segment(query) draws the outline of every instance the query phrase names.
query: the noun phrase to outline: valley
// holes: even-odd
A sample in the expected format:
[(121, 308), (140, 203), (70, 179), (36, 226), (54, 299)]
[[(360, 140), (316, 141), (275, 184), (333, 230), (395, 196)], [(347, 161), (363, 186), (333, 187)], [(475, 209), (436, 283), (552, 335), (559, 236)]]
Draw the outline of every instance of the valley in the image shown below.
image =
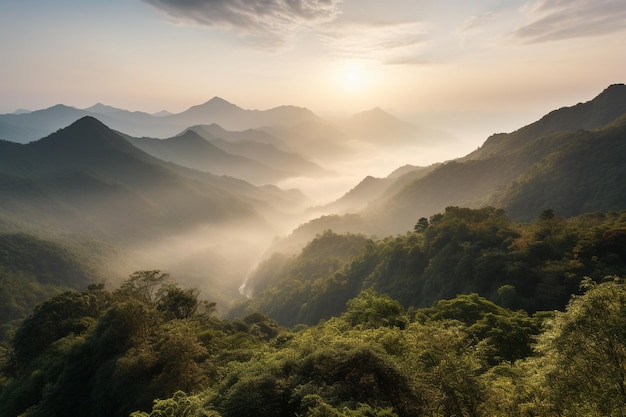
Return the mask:
[[(306, 109), (285, 106), (265, 111), (248, 111), (217, 98), (182, 113), (155, 116), (98, 105), (81, 111), (63, 106), (0, 117), (0, 169), (0, 340), (5, 386), (0, 395), (12, 411), (66, 415), (96, 407), (98, 415), (127, 415), (134, 410), (166, 406), (154, 398), (187, 401), (197, 413), (206, 406), (222, 415), (272, 415), (277, 408), (290, 415), (301, 410), (329, 410), (342, 404), (357, 415), (398, 416), (437, 414), (435, 408), (470, 416), (495, 411), (499, 383), (525, 383), (532, 375), (535, 359), (562, 365), (563, 347), (549, 345), (548, 319), (581, 320), (574, 312), (608, 292), (617, 304), (623, 295), (626, 258), (626, 165), (626, 86), (616, 83), (585, 103), (559, 109), (513, 132), (493, 134), (474, 152), (448, 160), (393, 166), (381, 177), (374, 162), (452, 145), (455, 139), (438, 130), (411, 125), (377, 108), (338, 122), (322, 119)], [(454, 383), (421, 360), (436, 351), (444, 355), (435, 361), (460, 361), (454, 367), (470, 384), (447, 389), (439, 383)], [(278, 362), (289, 382), (262, 394), (274, 404), (265, 410), (244, 385), (277, 382), (265, 372)], [(73, 387), (85, 397), (71, 412), (58, 398), (81, 376), (90, 380), (93, 388)], [(567, 392), (550, 389), (545, 381), (534, 392), (541, 398), (564, 398)], [(37, 375), (45, 375), (52, 389), (21, 397), (20, 390), (40, 392)], [(350, 379), (359, 362), (365, 367), (367, 384)], [(539, 356), (532, 341), (538, 338), (555, 356)], [(131, 396), (121, 401), (117, 389), (131, 379)], [(572, 343), (564, 326), (557, 331), (564, 349)], [(587, 399), (577, 387), (568, 409)], [(328, 340), (341, 354), (332, 353), (316, 340)], [(240, 383), (220, 378), (219, 372), (240, 376)], [(522, 394), (507, 393), (507, 400), (519, 405)], [(410, 344), (426, 331), (428, 344)], [(105, 393), (104, 377), (114, 381), (110, 395)], [(39, 363), (53, 363), (63, 372), (41, 368)], [(512, 367), (518, 377), (495, 374)], [(545, 416), (539, 403), (532, 403), (533, 411)], [(309, 366), (321, 371), (317, 381)], [(544, 378), (566, 378), (556, 372)], [(143, 395), (140, 380), (150, 387)], [(358, 397), (360, 405), (344, 405)], [(299, 395), (310, 387), (316, 394)], [(579, 337), (594, 337), (587, 329)]]

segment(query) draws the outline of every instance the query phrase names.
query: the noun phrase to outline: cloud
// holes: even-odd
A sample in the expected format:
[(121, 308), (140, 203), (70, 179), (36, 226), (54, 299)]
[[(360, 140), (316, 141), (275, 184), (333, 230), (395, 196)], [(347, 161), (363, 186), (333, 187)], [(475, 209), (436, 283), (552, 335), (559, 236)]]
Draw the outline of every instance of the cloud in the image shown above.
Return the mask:
[(459, 30), (460, 33), (465, 33), (478, 31), (488, 24), (493, 20), (494, 12), (488, 11), (476, 16), (472, 16), (465, 21)]
[(355, 59), (374, 60), (385, 63), (394, 64), (416, 64), (426, 62), (422, 57), (423, 49), (428, 40), (424, 25), (418, 22), (370, 22), (338, 21), (326, 26), (322, 36), (323, 40), (334, 52), (336, 56), (346, 59)]
[(197, 24), (204, 26), (233, 29), (248, 42), (257, 46), (275, 48), (285, 45), (298, 29), (309, 27), (331, 21), (339, 14), (339, 5), (342, 0), (143, 0), (167, 15), (176, 22)]
[(574, 38), (586, 37), (603, 35), (624, 30), (626, 26), (626, 2), (622, 0), (540, 0), (531, 5), (527, 10), (528, 17), (532, 20), (529, 24), (522, 26), (511, 34), (512, 39), (524, 43), (539, 43)]

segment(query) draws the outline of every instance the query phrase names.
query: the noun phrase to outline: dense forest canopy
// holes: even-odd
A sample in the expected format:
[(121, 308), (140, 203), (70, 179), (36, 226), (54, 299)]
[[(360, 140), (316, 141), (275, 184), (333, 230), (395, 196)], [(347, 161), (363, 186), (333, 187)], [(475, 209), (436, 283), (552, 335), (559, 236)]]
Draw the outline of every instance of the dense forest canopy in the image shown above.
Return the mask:
[[(116, 288), (108, 289), (102, 284), (92, 284), (82, 291), (54, 292), (23, 321), (14, 323), (1, 346), (0, 416), (205, 416), (422, 416), (625, 415), (626, 286), (624, 282), (626, 213), (591, 214), (567, 220), (546, 209), (532, 224), (513, 223), (502, 210), (450, 207), (441, 214), (418, 220), (413, 231), (378, 241), (354, 234), (323, 233), (295, 256), (274, 255), (258, 271), (257, 294), (233, 311), (230, 319), (215, 316), (216, 303), (200, 300), (197, 290), (181, 288), (169, 274), (154, 270), (135, 272)], [(7, 277), (26, 272), (3, 272)]]
[(588, 278), (582, 284), (581, 295), (572, 297), (565, 311), (530, 314), (502, 307), (474, 293), (440, 301), (430, 308), (406, 309), (397, 301), (370, 288), (348, 302), (344, 313), (310, 327), (284, 328), (260, 312), (229, 321), (213, 317), (214, 304), (198, 301), (196, 292), (180, 288), (169, 276), (158, 271), (138, 271), (113, 292), (94, 284), (84, 292), (68, 291), (43, 302), (19, 328), (8, 350), (4, 351), (0, 387), (0, 416), (224, 416), (444, 416), (453, 415), (486, 416), (625, 415), (626, 401), (623, 390), (626, 361), (626, 285), (622, 279), (611, 276), (599, 284)]
[(405, 307), (428, 307), (438, 300), (452, 298), (459, 294), (476, 293), (507, 308), (529, 311), (563, 309), (572, 294), (578, 293), (580, 283), (585, 276), (600, 280), (609, 275), (623, 276), (626, 272), (626, 212), (598, 213), (565, 219), (546, 208), (533, 223), (512, 222), (503, 210), (491, 208), (473, 209), (449, 206), (445, 211), (431, 217), (418, 219), (412, 232), (375, 241), (358, 235), (341, 235), (328, 231), (320, 235), (297, 255), (288, 256), (276, 254), (267, 260), (248, 281), (248, 286), (256, 291), (253, 297), (233, 309), (230, 317), (260, 311), (284, 325), (313, 324), (341, 313), (347, 301), (364, 289), (373, 288), (399, 301)]

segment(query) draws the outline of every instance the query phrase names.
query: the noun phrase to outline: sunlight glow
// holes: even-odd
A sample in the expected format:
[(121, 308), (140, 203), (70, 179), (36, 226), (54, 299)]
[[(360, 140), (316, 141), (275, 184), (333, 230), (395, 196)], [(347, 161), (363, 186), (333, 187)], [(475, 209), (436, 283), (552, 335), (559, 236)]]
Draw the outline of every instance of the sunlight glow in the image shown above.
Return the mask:
[(369, 83), (369, 75), (366, 69), (359, 63), (352, 62), (343, 64), (339, 72), (339, 82), (343, 89), (350, 91), (361, 91), (367, 87)]

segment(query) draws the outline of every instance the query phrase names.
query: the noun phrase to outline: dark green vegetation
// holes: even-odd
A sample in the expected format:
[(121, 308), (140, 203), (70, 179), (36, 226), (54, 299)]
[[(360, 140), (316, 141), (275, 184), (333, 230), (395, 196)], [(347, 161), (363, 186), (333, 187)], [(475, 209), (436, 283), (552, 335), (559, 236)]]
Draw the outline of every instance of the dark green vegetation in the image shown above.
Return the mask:
[(583, 294), (572, 298), (565, 311), (531, 315), (501, 307), (473, 293), (442, 301), (429, 308), (405, 310), (400, 303), (371, 289), (350, 300), (342, 314), (311, 327), (283, 328), (259, 312), (231, 322), (213, 317), (214, 303), (199, 302), (196, 291), (183, 289), (160, 271), (142, 271), (134, 274), (112, 292), (94, 284), (84, 292), (68, 291), (44, 301), (18, 329), (8, 351), (3, 352), (0, 385), (0, 416), (129, 416), (212, 416), (216, 417), (267, 416), (500, 416), (625, 415), (624, 372), (626, 365), (626, 285), (615, 277), (598, 284), (589, 279), (582, 281)]
[(89, 259), (89, 251), (95, 249), (86, 245), (80, 248), (72, 247), (22, 234), (0, 234), (0, 346), (7, 342), (15, 328), (32, 312), (35, 306), (50, 297), (70, 288), (84, 288), (92, 281), (104, 278), (95, 271), (102, 266), (92, 263)]
[(475, 209), (448, 207), (445, 212), (417, 222), (415, 232), (376, 241), (357, 235), (343, 235), (327, 232), (311, 242), (300, 254), (289, 257), (276, 254), (258, 268), (256, 274), (249, 278), (247, 287), (254, 296), (232, 311), (237, 315), (260, 311), (284, 325), (312, 324), (340, 313), (348, 300), (356, 296), (363, 290), (370, 288), (389, 295), (406, 307), (426, 307), (441, 299), (453, 298), (458, 294), (475, 293), (509, 308), (529, 311), (563, 309), (572, 294), (577, 293), (581, 280), (586, 276), (599, 280), (608, 275), (626, 275), (626, 212), (586, 215), (566, 220), (547, 210), (531, 224), (512, 222), (503, 211), (491, 208)]

